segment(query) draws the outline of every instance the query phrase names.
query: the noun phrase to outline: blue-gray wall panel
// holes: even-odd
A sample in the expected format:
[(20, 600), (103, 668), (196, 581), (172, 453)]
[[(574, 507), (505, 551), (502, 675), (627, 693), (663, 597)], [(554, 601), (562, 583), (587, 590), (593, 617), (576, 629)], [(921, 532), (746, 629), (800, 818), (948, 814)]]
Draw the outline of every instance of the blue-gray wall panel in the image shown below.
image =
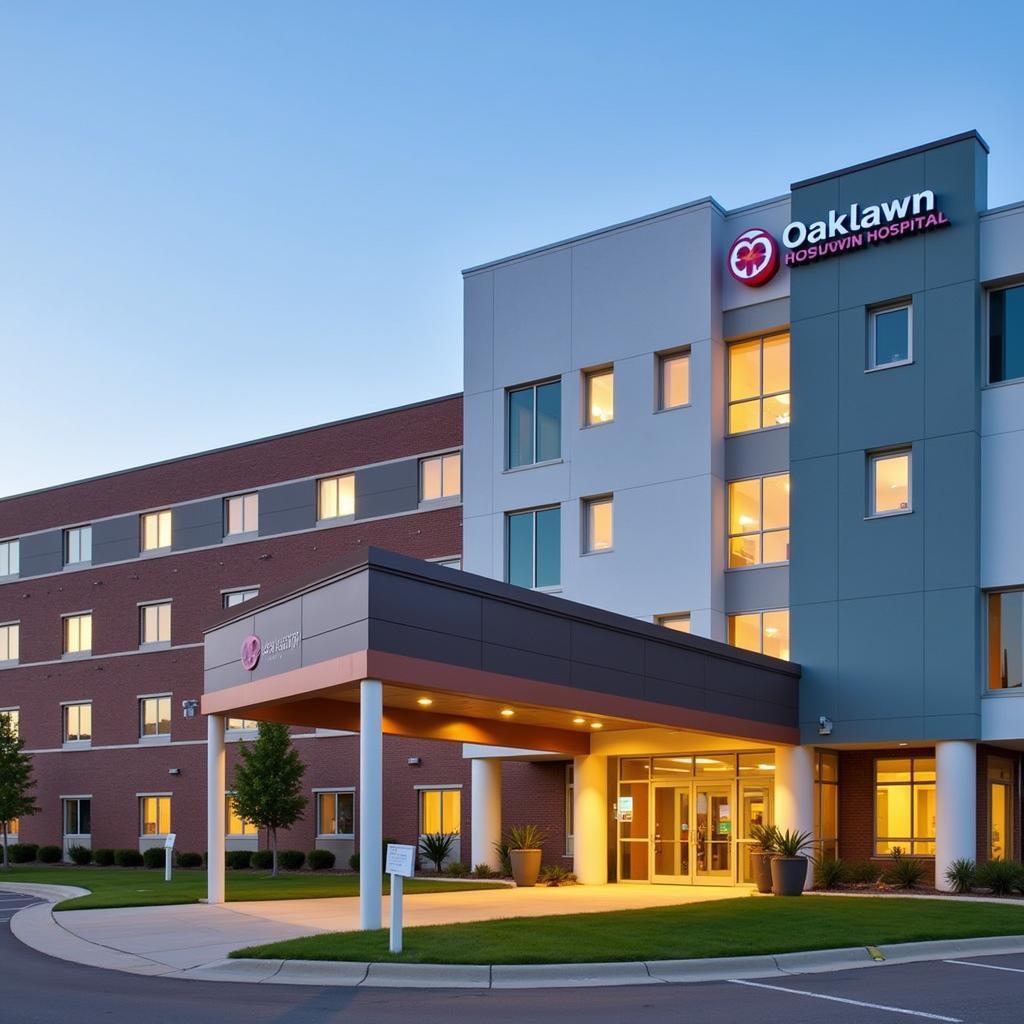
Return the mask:
[(263, 488), (259, 492), (259, 532), (261, 536), (311, 529), (316, 525), (316, 480), (307, 480)]
[(790, 462), (789, 449), (789, 427), (747, 433), (725, 438), (725, 471), (727, 480), (735, 480), (788, 471)]
[(62, 571), (63, 565), (63, 531), (58, 529), (23, 537), (20, 541), (20, 577), (29, 577)]
[(95, 522), (92, 527), (92, 564), (96, 565), (127, 560), (138, 557), (140, 546), (140, 521), (138, 515), (128, 515)]
[(975, 686), (978, 667), (975, 660), (977, 645), (963, 642), (965, 629), (969, 629), (976, 637), (980, 627), (980, 604), (976, 590), (969, 586), (957, 589), (928, 591), (924, 596), (924, 666), (927, 683), (923, 711), (926, 718), (926, 731), (930, 733), (927, 725), (933, 717), (969, 715), (978, 715), (978, 692)]
[(795, 400), (793, 404), (793, 424), (790, 428), (790, 456), (794, 460), (836, 453), (838, 443), (838, 365), (839, 315), (834, 311), (823, 315), (794, 322), (791, 329), (791, 385)]
[(779, 327), (787, 327), (790, 321), (789, 298), (780, 298), (727, 310), (723, 313), (723, 337), (728, 339), (766, 332)]
[(838, 456), (830, 456), (804, 460), (791, 466), (790, 547), (790, 605), (837, 600), (838, 593)]
[(838, 719), (838, 691), (835, 682), (838, 666), (838, 604), (834, 602), (792, 606), (790, 613), (791, 646), (804, 652), (806, 662), (802, 668), (800, 702), (800, 719), (803, 742), (814, 742), (818, 739), (817, 724), (818, 717), (823, 715), (834, 720)]
[(928, 438), (923, 444), (923, 473), (914, 477), (923, 476), (924, 566), (924, 587), (929, 590), (959, 587), (977, 587), (980, 577), (980, 447), (979, 436), (973, 432)]
[(371, 467), (355, 473), (355, 514), (357, 519), (402, 513), (414, 510), (418, 507), (419, 495), (419, 461), (415, 458)]
[(786, 565), (730, 571), (725, 574), (725, 609), (727, 614), (789, 607), (789, 569)]
[[(833, 258), (800, 266), (792, 270), (790, 302), (791, 320), (794, 326), (801, 321), (833, 312), (839, 308), (839, 286), (840, 260)], [(819, 219), (830, 209), (839, 207), (839, 183), (833, 179), (793, 191), (791, 198), (791, 215), (794, 221), (799, 220), (809, 224)]]
[(174, 507), (172, 515), (172, 549), (176, 551), (216, 545), (222, 541), (224, 535), (223, 508), (223, 499), (215, 498), (202, 501), (192, 502)]
[(926, 396), (925, 431), (932, 435), (956, 432), (977, 431), (980, 423), (980, 357), (973, 339), (979, 336), (981, 291), (976, 281), (969, 281), (928, 291), (923, 306), (923, 351)]

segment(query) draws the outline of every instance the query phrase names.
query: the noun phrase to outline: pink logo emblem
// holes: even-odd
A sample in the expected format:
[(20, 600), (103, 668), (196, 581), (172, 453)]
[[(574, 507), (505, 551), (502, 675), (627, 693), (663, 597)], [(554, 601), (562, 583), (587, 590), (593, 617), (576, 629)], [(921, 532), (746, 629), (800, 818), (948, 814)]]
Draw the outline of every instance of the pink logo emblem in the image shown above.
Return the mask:
[(747, 286), (758, 287), (768, 282), (776, 274), (779, 264), (779, 249), (775, 239), (767, 232), (758, 228), (747, 230), (736, 239), (729, 250), (727, 259), (729, 270), (734, 279)]
[(240, 655), (242, 664), (245, 669), (251, 671), (256, 667), (260, 659), (262, 645), (259, 637), (255, 635), (249, 635), (242, 642)]

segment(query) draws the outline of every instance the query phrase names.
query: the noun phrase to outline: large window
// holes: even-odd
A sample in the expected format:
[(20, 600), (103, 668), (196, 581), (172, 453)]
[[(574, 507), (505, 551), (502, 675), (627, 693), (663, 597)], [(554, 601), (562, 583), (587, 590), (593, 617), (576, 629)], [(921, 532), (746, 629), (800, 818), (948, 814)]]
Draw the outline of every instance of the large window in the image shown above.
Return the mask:
[(445, 455), (431, 457), (420, 460), (420, 501), (430, 501), (445, 498), (457, 498), (461, 493), (461, 454), (456, 452)]
[(790, 339), (788, 333), (745, 341), (731, 343), (728, 348), (728, 432), (734, 434), (790, 424)]
[(507, 464), (509, 469), (557, 459), (561, 454), (561, 383), (559, 379), (509, 390), (507, 394)]
[(655, 617), (655, 622), (664, 627), (678, 632), (691, 633), (691, 615), (687, 612), (683, 613), (676, 613), (660, 614)]
[(728, 486), (729, 522), (729, 568), (736, 568), (789, 561), (789, 473), (758, 478), (731, 482)]
[(873, 516), (881, 516), (904, 513), (911, 511), (911, 451), (904, 450), (870, 454), (868, 458), (868, 488), (869, 500), (868, 515)]
[(589, 371), (584, 374), (584, 425), (591, 426), (611, 422), (614, 418), (614, 372), (612, 367)]
[(355, 477), (351, 474), (318, 480), (318, 520), (326, 520), (354, 516), (355, 508)]
[(995, 383), (1024, 377), (1024, 284), (991, 292), (989, 296), (989, 382)]
[(259, 588), (247, 588), (237, 590), (224, 592), (222, 596), (223, 608), (230, 608), (252, 599), (259, 595)]
[(14, 662), (19, 659), (20, 624), (16, 622), (0, 625), (0, 663), (9, 661)]
[(70, 615), (63, 617), (63, 648), (65, 654), (89, 653), (92, 648), (92, 614), (89, 612)]
[(613, 547), (613, 500), (611, 495), (583, 500), (583, 553), (591, 553), (609, 550)]
[(140, 698), (140, 736), (145, 737), (169, 735), (171, 731), (171, 695)]
[(141, 516), (141, 546), (143, 551), (166, 549), (171, 547), (172, 537), (172, 513), (170, 509), (146, 513)]
[(230, 837), (257, 836), (258, 830), (254, 824), (244, 819), (239, 815), (234, 802), (234, 794), (229, 793), (225, 795), (225, 834)]
[(879, 758), (875, 765), (875, 854), (881, 856), (889, 855), (896, 846), (908, 854), (921, 855), (935, 855), (936, 788), (935, 761), (933, 757), (910, 757), (906, 758)]
[(821, 857), (838, 858), (838, 754), (834, 752), (816, 751), (815, 756), (814, 831), (819, 840)]
[(166, 602), (143, 605), (140, 609), (140, 640), (141, 644), (171, 643), (171, 602)]
[(86, 837), (91, 835), (91, 797), (72, 797), (63, 799), (64, 821), (64, 837)]
[(171, 832), (171, 795), (165, 794), (144, 796), (140, 797), (140, 836), (164, 836)]
[(20, 708), (9, 708), (0, 710), (0, 718), (6, 718), (10, 723), (14, 735), (18, 735), (20, 728)]
[(231, 536), (258, 532), (258, 493), (253, 492), (245, 494), (225, 498), (225, 534)]
[(457, 834), (461, 833), (461, 790), (457, 788), (420, 789), (420, 833), (424, 835), (440, 833)]
[(92, 741), (92, 702), (82, 702), (63, 705), (63, 738), (65, 743)]
[(988, 688), (993, 689), (1020, 688), (1024, 682), (1024, 590), (988, 594)]
[(227, 717), (225, 727), (227, 731), (231, 732), (250, 731), (256, 731), (258, 728), (258, 721), (241, 718)]
[(658, 354), (658, 401), (657, 406), (659, 410), (667, 410), (687, 405), (690, 401), (690, 350)]
[(555, 507), (507, 514), (507, 544), (506, 581), (527, 588), (542, 588), (555, 587), (560, 584), (560, 507)]
[(20, 542), (17, 538), (0, 542), (0, 577), (18, 575), (20, 570)]
[(731, 615), (728, 619), (728, 642), (740, 648), (788, 660), (790, 655), (789, 628), (789, 610), (772, 610), (768, 611)]
[(870, 311), (869, 318), (868, 368), (875, 369), (905, 364), (912, 360), (912, 311), (909, 302), (899, 305)]
[(1015, 768), (1014, 761), (1008, 758), (987, 757), (989, 829), (989, 859), (1013, 860), (1016, 856), (1016, 848), (1014, 831), (1014, 782)]
[(64, 565), (70, 565), (92, 562), (92, 527), (88, 525), (64, 530)]
[(349, 837), (354, 836), (354, 792), (349, 790), (319, 792), (317, 796), (317, 832), (318, 836)]

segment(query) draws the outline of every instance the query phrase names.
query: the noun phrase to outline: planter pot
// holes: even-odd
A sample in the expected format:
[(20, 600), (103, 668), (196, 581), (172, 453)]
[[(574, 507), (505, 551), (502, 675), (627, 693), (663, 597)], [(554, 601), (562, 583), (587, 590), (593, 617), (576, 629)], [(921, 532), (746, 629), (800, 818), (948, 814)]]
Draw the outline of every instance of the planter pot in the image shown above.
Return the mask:
[(518, 887), (531, 887), (536, 884), (541, 865), (542, 853), (541, 849), (524, 849), (509, 851), (514, 880)]
[(807, 876), (808, 859), (804, 856), (790, 857), (775, 856), (771, 862), (772, 892), (778, 896), (799, 896), (803, 892)]
[(763, 852), (751, 852), (751, 859), (752, 872), (758, 893), (767, 894), (773, 892), (772, 874), (771, 870), (772, 854)]

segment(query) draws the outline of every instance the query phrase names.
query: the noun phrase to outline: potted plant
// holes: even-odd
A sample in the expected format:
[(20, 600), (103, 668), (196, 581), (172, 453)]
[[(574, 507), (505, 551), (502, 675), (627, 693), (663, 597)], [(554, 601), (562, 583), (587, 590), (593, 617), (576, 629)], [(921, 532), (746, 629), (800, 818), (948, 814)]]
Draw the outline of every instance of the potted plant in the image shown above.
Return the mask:
[(774, 853), (771, 863), (772, 891), (776, 896), (798, 896), (802, 894), (807, 879), (808, 867), (808, 857), (802, 852), (813, 844), (813, 833), (793, 831), (787, 829), (784, 833), (776, 830)]
[(513, 877), (517, 886), (530, 887), (536, 885), (541, 865), (544, 834), (541, 829), (534, 825), (512, 826), (506, 836)]
[(776, 851), (777, 839), (777, 829), (773, 826), (756, 824), (750, 828), (750, 836), (753, 841), (750, 848), (751, 866), (758, 893), (767, 894), (772, 893), (772, 878), (771, 867), (772, 859)]

